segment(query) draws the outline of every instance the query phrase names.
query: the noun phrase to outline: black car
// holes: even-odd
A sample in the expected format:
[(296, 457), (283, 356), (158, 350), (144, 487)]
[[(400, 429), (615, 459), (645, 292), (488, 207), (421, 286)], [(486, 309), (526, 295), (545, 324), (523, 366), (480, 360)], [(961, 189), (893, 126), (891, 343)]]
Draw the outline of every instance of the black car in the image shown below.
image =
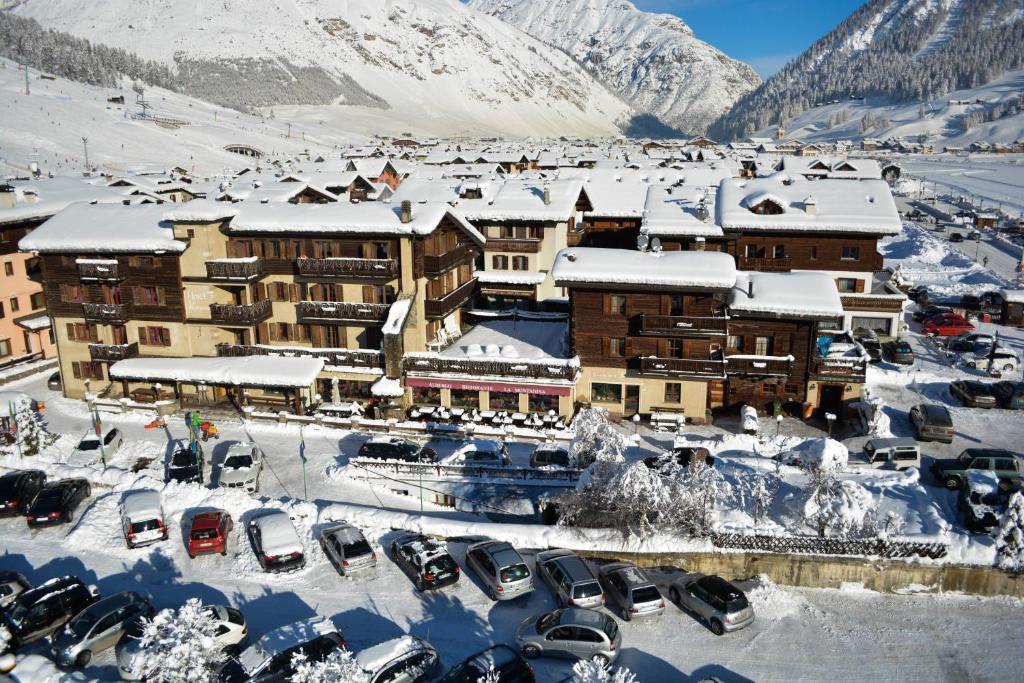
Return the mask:
[(964, 236), (958, 232), (954, 232), (950, 234), (949, 241), (955, 243), (960, 243), (964, 242)]
[(914, 302), (928, 301), (928, 290), (926, 286), (922, 285), (912, 286), (907, 292), (907, 295), (910, 300)]
[(0, 621), (11, 634), (10, 646), (12, 650), (51, 634), (83, 610), (98, 600), (100, 592), (93, 586), (87, 586), (77, 577), (65, 576), (50, 580), (34, 588), (24, 591), (0, 615)]
[(443, 545), (422, 535), (407, 535), (393, 541), (391, 545), (391, 555), (396, 564), (412, 578), (418, 590), (422, 591), (447, 586), (455, 583), (459, 580), (460, 568)]
[(645, 458), (643, 462), (648, 468), (659, 471), (670, 465), (677, 466), (683, 468), (689, 467), (692, 457), (702, 458), (707, 466), (714, 466), (715, 459), (706, 448), (700, 447), (675, 447), (670, 453), (666, 453), (656, 456)]
[(24, 514), (29, 527), (35, 527), (68, 523), (73, 520), (75, 510), (86, 499), (91, 495), (91, 485), (85, 478), (72, 478), (47, 483), (39, 491)]
[(182, 445), (176, 448), (172, 454), (166, 470), (165, 482), (175, 481), (187, 483), (204, 483), (204, 453), (201, 445), (197, 442), (193, 442), (193, 446)]
[(489, 673), (492, 669), (497, 676), (498, 683), (532, 683), (535, 679), (532, 669), (523, 656), (507, 645), (498, 644), (475, 654), (453, 667), (437, 683), (476, 683), (481, 680), (490, 680)]
[(989, 384), (973, 380), (957, 380), (949, 384), (950, 393), (961, 401), (964, 406), (982, 408), (996, 408), (997, 400)]
[(930, 306), (921, 307), (913, 313), (913, 320), (919, 322), (940, 314), (947, 313), (953, 313), (952, 308), (945, 306), (930, 305)]
[(1000, 381), (990, 386), (992, 391), (999, 403), (1000, 407), (1012, 410), (1024, 410), (1024, 382), (1004, 381)]
[(33, 499), (46, 483), (46, 476), (44, 472), (39, 470), (23, 470), (8, 473), (0, 477), (0, 517), (15, 516), (25, 513)]
[(400, 460), (408, 462), (436, 462), (437, 454), (433, 449), (398, 437), (382, 435), (373, 437), (362, 444), (358, 452), (358, 457), (382, 460)]

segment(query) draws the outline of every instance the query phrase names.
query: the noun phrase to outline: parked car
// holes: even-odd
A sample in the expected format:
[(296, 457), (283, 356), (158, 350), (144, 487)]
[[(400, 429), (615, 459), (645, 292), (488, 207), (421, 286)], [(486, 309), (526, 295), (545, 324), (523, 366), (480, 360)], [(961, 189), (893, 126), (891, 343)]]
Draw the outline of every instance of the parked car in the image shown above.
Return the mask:
[(415, 534), (403, 536), (391, 542), (391, 555), (396, 564), (412, 578), (418, 590), (422, 591), (447, 586), (457, 582), (460, 574), (460, 568), (443, 545), (422, 535)]
[(456, 452), (444, 459), (444, 463), (472, 466), (480, 466), (503, 467), (511, 464), (511, 460), (505, 443), (491, 440), (473, 440), (460, 448)]
[(0, 611), (16, 600), (19, 595), (32, 587), (24, 575), (18, 572), (9, 570), (0, 571)]
[(499, 541), (484, 541), (468, 545), (466, 556), (466, 564), (474, 571), (484, 584), (486, 592), (492, 600), (506, 601), (534, 592), (534, 581), (528, 566), (516, 549), (510, 543)]
[(604, 613), (589, 609), (571, 607), (556, 610), (539, 616), (525, 619), (516, 630), (515, 640), (523, 655), (530, 659), (546, 655), (565, 657), (610, 663), (617, 657), (621, 649), (622, 636), (614, 619)]
[(922, 325), (922, 332), (927, 335), (944, 336), (952, 336), (975, 330), (973, 325), (965, 319), (961, 317), (939, 317), (925, 320)]
[(908, 342), (904, 340), (895, 340), (886, 343), (883, 348), (885, 357), (891, 362), (901, 365), (912, 365), (915, 361), (916, 357), (912, 348)]
[(120, 514), (124, 536), (128, 547), (135, 548), (166, 540), (168, 536), (163, 514), (160, 494), (155, 491), (148, 490), (125, 493), (120, 506)]
[(603, 591), (597, 578), (587, 563), (572, 551), (555, 549), (538, 553), (536, 557), (536, 572), (550, 587), (554, 593), (556, 602), (559, 606), (597, 608), (604, 604)]
[(997, 400), (991, 389), (991, 385), (976, 380), (957, 380), (949, 384), (950, 394), (960, 400), (964, 406), (989, 409), (997, 407)]
[(643, 570), (628, 562), (613, 562), (599, 567), (598, 574), (606, 595), (619, 606), (623, 620), (629, 621), (633, 618), (659, 616), (663, 614), (665, 609), (665, 602), (655, 583), (649, 578)]
[(189, 443), (178, 441), (166, 469), (165, 482), (175, 481), (186, 483), (197, 483), (202, 484), (204, 480), (204, 468), (205, 456), (204, 451), (200, 443), (196, 441)]
[(26, 521), (29, 527), (36, 527), (68, 523), (73, 520), (75, 512), (80, 504), (91, 495), (91, 485), (85, 478), (70, 478), (51, 482), (47, 482), (34, 498), (25, 514)]
[(999, 525), (1009, 500), (1010, 492), (1000, 486), (1000, 480), (993, 471), (972, 469), (967, 471), (963, 478), (958, 498), (959, 511), (965, 527), (970, 531), (976, 533), (987, 533)]
[(69, 465), (88, 466), (100, 462), (102, 458), (109, 459), (119, 451), (124, 441), (123, 436), (117, 428), (109, 428), (103, 431), (102, 437), (93, 433), (81, 439), (67, 461)]
[(219, 678), (223, 683), (259, 683), (288, 680), (294, 673), (293, 656), (301, 650), (312, 663), (325, 660), (333, 651), (345, 648), (346, 644), (341, 632), (325, 617), (317, 617), (309, 620), (297, 622), (270, 631), (240, 653), (237, 659), (231, 659), (220, 669)]
[(976, 241), (980, 241), (982, 239), (982, 235), (980, 231), (975, 230), (968, 233), (968, 239)]
[(533, 671), (528, 662), (512, 648), (504, 644), (497, 644), (474, 654), (452, 668), (436, 682), (439, 683), (476, 683), (486, 679), (493, 669), (499, 683), (534, 683), (535, 679)]
[(49, 390), (60, 392), (62, 391), (62, 381), (60, 372), (56, 371), (50, 375), (47, 381), (47, 386)]
[(535, 468), (546, 467), (561, 467), (566, 468), (570, 467), (570, 454), (567, 448), (553, 443), (544, 442), (539, 444), (534, 450), (530, 459), (530, 466)]
[(341, 574), (345, 576), (355, 572), (370, 569), (375, 569), (377, 564), (377, 555), (360, 529), (346, 522), (342, 522), (323, 528), (320, 533), (320, 543), (324, 553)]
[(264, 458), (262, 450), (256, 445), (252, 443), (237, 443), (231, 445), (228, 449), (223, 463), (220, 468), (218, 483), (220, 487), (235, 488), (244, 488), (248, 493), (259, 493), (260, 477), (263, 467)]
[(913, 313), (913, 320), (917, 322), (921, 322), (927, 319), (943, 313), (952, 314), (952, 309), (946, 306), (928, 305), (930, 306), (919, 307), (919, 309)]
[(955, 243), (960, 243), (964, 242), (964, 237), (962, 233), (958, 232), (952, 232), (949, 237), (949, 241)]
[(982, 448), (970, 448), (965, 450), (955, 459), (933, 459), (931, 469), (933, 474), (948, 490), (955, 491), (962, 487), (967, 470), (988, 470), (994, 472), (1004, 489), (1009, 489), (1021, 480), (1022, 469), (1020, 456), (1004, 449)]
[(437, 454), (433, 449), (399, 437), (384, 435), (377, 435), (362, 444), (358, 452), (358, 457), (382, 460), (400, 460), (408, 462), (437, 462)]
[(146, 598), (134, 592), (123, 592), (96, 601), (69, 621), (62, 630), (53, 637), (51, 649), (55, 660), (61, 665), (83, 667), (87, 665), (95, 654), (114, 647), (132, 623), (153, 617), (155, 610)]
[(645, 458), (643, 462), (648, 468), (659, 471), (666, 469), (685, 468), (689, 467), (692, 458), (702, 459), (707, 466), (714, 466), (715, 460), (708, 449), (703, 447), (682, 447), (676, 446), (671, 451)]
[[(214, 640), (224, 653), (232, 657), (237, 657), (248, 634), (245, 618), (239, 610), (225, 605), (207, 605), (202, 608), (213, 620), (215, 631)], [(142, 680), (145, 674), (141, 653), (141, 643), (142, 629), (139, 622), (133, 622), (115, 646), (115, 656), (119, 675), (122, 680)]]
[(368, 683), (425, 683), (433, 678), (440, 666), (441, 660), (436, 650), (426, 641), (414, 636), (406, 635), (363, 650), (355, 655), (355, 661), (366, 677)]
[(962, 356), (962, 361), (969, 367), (986, 371), (990, 368), (997, 372), (1012, 372), (1018, 369), (1020, 362), (1019, 356), (1015, 350), (999, 344), (994, 350), (990, 347), (980, 349), (974, 352), (966, 353)]
[(16, 470), (0, 476), (0, 517), (24, 515), (32, 501), (46, 483), (46, 473), (40, 470)]
[(928, 297), (928, 288), (923, 285), (916, 285), (909, 288), (907, 292), (907, 296), (911, 301), (916, 302), (927, 301)]
[(712, 632), (716, 635), (734, 631), (750, 625), (754, 620), (754, 612), (742, 590), (719, 576), (690, 575), (673, 581), (669, 589), (669, 594), (672, 601), (705, 621)]
[(276, 572), (296, 570), (305, 566), (305, 556), (300, 539), (288, 514), (281, 510), (272, 510), (249, 521), (248, 528), (253, 548), (261, 566), (265, 572)]
[(920, 468), (920, 449), (915, 439), (902, 437), (891, 438), (873, 438), (865, 442), (862, 453), (851, 453), (847, 464), (853, 467), (868, 467), (878, 469), (895, 469), (902, 470), (911, 467)]
[(188, 535), (187, 552), (190, 558), (194, 558), (199, 555), (213, 554), (218, 553), (224, 557), (227, 553), (228, 540), (233, 526), (233, 520), (230, 514), (221, 510), (198, 512), (192, 519)]
[(988, 333), (969, 332), (950, 339), (947, 346), (948, 350), (959, 352), (973, 352), (989, 346), (994, 343), (994, 337)]
[(992, 385), (992, 390), (998, 400), (1000, 407), (1012, 410), (1020, 410), (1024, 409), (1024, 382), (1005, 381), (1001, 381)]
[(94, 586), (88, 586), (75, 576), (65, 576), (46, 581), (38, 586), (24, 591), (0, 613), (0, 622), (10, 633), (9, 647), (14, 651), (21, 646), (48, 636), (66, 623), (73, 617), (99, 599), (98, 589)]
[(915, 437), (920, 441), (938, 441), (951, 444), (955, 433), (950, 413), (944, 406), (936, 404), (918, 404), (911, 408), (908, 416), (915, 433)]

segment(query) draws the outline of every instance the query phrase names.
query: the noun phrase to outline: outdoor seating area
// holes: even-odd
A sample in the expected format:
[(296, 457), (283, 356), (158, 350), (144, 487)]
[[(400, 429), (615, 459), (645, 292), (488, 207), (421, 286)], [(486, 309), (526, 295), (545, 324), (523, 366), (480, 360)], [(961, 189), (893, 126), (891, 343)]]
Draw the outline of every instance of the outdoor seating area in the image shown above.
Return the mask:
[(532, 412), (528, 413), (520, 412), (471, 409), (454, 407), (419, 405), (409, 409), (407, 413), (409, 420), (445, 424), (470, 424), (503, 427), (507, 426), (540, 429), (566, 429), (566, 421), (553, 410), (543, 413)]

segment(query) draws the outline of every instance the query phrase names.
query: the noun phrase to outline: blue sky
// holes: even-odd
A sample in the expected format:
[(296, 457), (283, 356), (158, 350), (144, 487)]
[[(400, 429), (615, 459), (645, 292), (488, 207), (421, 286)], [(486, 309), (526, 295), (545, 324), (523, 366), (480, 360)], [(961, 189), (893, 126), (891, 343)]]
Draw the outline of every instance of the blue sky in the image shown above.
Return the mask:
[(790, 59), (800, 54), (814, 42), (836, 26), (866, 0), (631, 0), (638, 8), (647, 11), (672, 13), (679, 16), (689, 24), (698, 38), (715, 46), (731, 57), (748, 63), (764, 78), (774, 74)]

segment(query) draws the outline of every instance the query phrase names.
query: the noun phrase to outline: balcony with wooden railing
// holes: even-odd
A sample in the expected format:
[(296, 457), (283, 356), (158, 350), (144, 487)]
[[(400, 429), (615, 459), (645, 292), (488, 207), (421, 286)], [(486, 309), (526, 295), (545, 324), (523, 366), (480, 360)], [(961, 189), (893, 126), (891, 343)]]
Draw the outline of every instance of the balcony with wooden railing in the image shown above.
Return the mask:
[(449, 357), (424, 353), (406, 354), (403, 360), (403, 370), (407, 373), (437, 375), (451, 374), (461, 376), (534, 380), (556, 380), (575, 381), (578, 373), (578, 365), (564, 363), (525, 361), (521, 359), (473, 359)]
[(827, 358), (815, 357), (811, 367), (811, 375), (817, 379), (826, 380), (833, 380), (862, 383), (866, 380), (866, 371), (867, 363), (862, 360), (843, 358)]
[(730, 375), (776, 376), (786, 377), (790, 375), (793, 362), (791, 357), (735, 355), (726, 357), (726, 372)]
[(94, 280), (115, 281), (123, 279), (123, 275), (120, 270), (118, 262), (113, 259), (79, 259), (76, 264), (80, 280)]
[(448, 270), (458, 265), (472, 260), (472, 251), (467, 244), (461, 244), (443, 254), (437, 255), (424, 255), (423, 260), (425, 274), (437, 274)]
[(678, 316), (641, 314), (640, 319), (640, 334), (646, 336), (688, 336), (727, 335), (728, 318), (723, 315), (706, 317), (696, 316)]
[(841, 294), (840, 298), (844, 311), (864, 311), (892, 313), (901, 313), (906, 300), (904, 297), (896, 295), (851, 295)]
[(263, 299), (250, 304), (210, 304), (211, 320), (217, 323), (235, 325), (253, 325), (268, 319), (272, 314), (272, 305), (270, 299)]
[(209, 279), (246, 281), (256, 279), (263, 275), (263, 260), (257, 256), (248, 258), (224, 259), (205, 261), (206, 272)]
[(302, 322), (355, 322), (375, 324), (383, 324), (387, 318), (390, 304), (355, 303), (348, 302), (304, 301), (297, 304), (297, 317)]
[(134, 342), (126, 344), (109, 344), (93, 343), (89, 344), (90, 357), (92, 361), (114, 362), (138, 356), (139, 342)]
[(486, 242), (487, 252), (528, 253), (539, 253), (542, 246), (542, 240), (529, 238), (488, 238)]
[(776, 258), (762, 257), (753, 257), (739, 256), (739, 269), (746, 271), (775, 272), (789, 272), (792, 268), (792, 260), (789, 256)]
[(719, 358), (698, 359), (664, 358), (649, 356), (640, 358), (640, 373), (644, 375), (652, 375), (678, 377), (691, 377), (705, 379), (725, 379), (725, 362)]
[(296, 260), (296, 265), (300, 275), (307, 277), (354, 278), (371, 278), (392, 279), (398, 276), (399, 268), (397, 259), (374, 259), (335, 257), (329, 258), (300, 258)]
[(445, 317), (468, 301), (476, 293), (478, 280), (474, 277), (454, 290), (436, 299), (426, 299), (424, 303), (425, 317), (435, 319)]
[(83, 303), (83, 316), (86, 320), (104, 323), (112, 323), (128, 321), (132, 315), (132, 306), (127, 303)]
[(356, 349), (312, 348), (289, 346), (257, 345), (246, 345), (222, 343), (216, 346), (217, 355), (223, 357), (267, 356), (322, 358), (327, 365), (366, 368), (384, 368), (384, 353), (378, 350)]

